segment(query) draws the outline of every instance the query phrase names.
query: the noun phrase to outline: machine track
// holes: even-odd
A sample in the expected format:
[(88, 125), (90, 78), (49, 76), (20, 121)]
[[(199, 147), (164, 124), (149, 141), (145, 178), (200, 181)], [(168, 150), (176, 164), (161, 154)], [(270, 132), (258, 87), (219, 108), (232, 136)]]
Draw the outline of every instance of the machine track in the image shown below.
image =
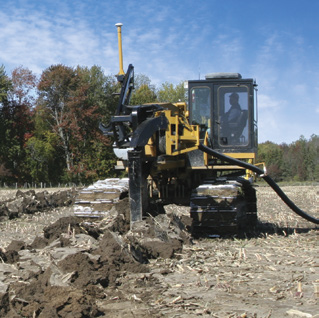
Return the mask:
[(206, 234), (210, 235), (219, 234), (233, 234), (242, 231), (248, 231), (253, 228), (257, 220), (256, 197), (255, 191), (250, 182), (242, 178), (230, 180), (225, 178), (205, 180), (204, 184), (197, 187), (192, 193), (190, 201), (190, 213), (193, 220), (193, 230), (194, 234)]
[(100, 180), (89, 186), (81, 190), (76, 198), (74, 205), (74, 215), (80, 217), (100, 218), (104, 217), (119, 200), (128, 193), (128, 178), (108, 178), (110, 179)]

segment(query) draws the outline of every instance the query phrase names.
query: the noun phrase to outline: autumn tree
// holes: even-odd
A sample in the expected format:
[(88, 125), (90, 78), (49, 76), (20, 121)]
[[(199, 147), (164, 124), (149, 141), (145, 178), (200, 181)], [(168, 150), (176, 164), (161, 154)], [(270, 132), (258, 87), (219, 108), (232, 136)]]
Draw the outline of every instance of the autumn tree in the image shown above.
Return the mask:
[[(77, 181), (84, 179), (98, 177), (92, 161), (92, 148), (96, 147), (96, 143), (101, 143), (106, 150), (109, 143), (108, 138), (102, 135), (98, 127), (103, 107), (105, 107), (106, 100), (104, 96), (105, 88), (105, 79), (99, 68), (95, 67), (90, 69), (78, 67), (74, 69), (60, 64), (49, 67), (43, 72), (38, 86), (39, 94), (38, 104), (41, 108), (44, 116), (48, 119), (52, 131), (59, 137), (61, 149), (63, 149), (65, 165), (69, 180)], [(103, 155), (107, 156), (105, 149)], [(104, 148), (99, 146), (99, 149)]]
[(300, 138), (290, 144), (283, 143), (278, 145), (269, 141), (261, 144), (259, 144), (257, 161), (264, 161), (266, 164), (268, 173), (277, 181), (281, 180), (290, 181), (314, 181), (319, 180), (319, 136), (313, 134), (308, 141), (304, 136), (300, 136)]
[(38, 103), (44, 107), (48, 114), (48, 116), (52, 130), (60, 137), (61, 145), (64, 152), (67, 171), (71, 171), (73, 165), (72, 144), (72, 135), (78, 133), (72, 129), (78, 130), (77, 125), (73, 122), (78, 120), (74, 108), (77, 102), (81, 102), (84, 96), (78, 96), (79, 81), (73, 68), (59, 64), (51, 66), (42, 73), (40, 81), (38, 85), (39, 95)]
[(34, 106), (35, 94), (35, 89), (37, 85), (38, 80), (35, 74), (34, 75), (30, 69), (19, 66), (12, 71), (11, 77), (12, 85), (12, 89), (10, 93), (11, 99), (16, 101), (19, 105), (26, 104), (24, 105)]
[(89, 68), (78, 67), (77, 71), (85, 85), (88, 87), (87, 94), (87, 104), (97, 108), (94, 115), (89, 117), (90, 123), (88, 127), (90, 129), (82, 129), (87, 132), (87, 139), (83, 141), (81, 152), (81, 165), (85, 167), (84, 174), (85, 181), (87, 181), (114, 175), (114, 166), (116, 161), (110, 141), (105, 135), (104, 137), (99, 129), (99, 125), (101, 122), (106, 123), (110, 122), (110, 118), (114, 113), (117, 106), (118, 98), (114, 94), (117, 90), (117, 82), (114, 76), (105, 76), (101, 68), (97, 66)]
[(291, 165), (292, 173), (294, 180), (300, 181), (304, 181), (309, 180), (313, 181), (317, 179), (317, 175), (319, 160), (319, 137), (316, 135), (312, 135), (308, 141), (303, 135), (296, 141), (291, 144), (289, 148), (289, 156), (291, 161)]

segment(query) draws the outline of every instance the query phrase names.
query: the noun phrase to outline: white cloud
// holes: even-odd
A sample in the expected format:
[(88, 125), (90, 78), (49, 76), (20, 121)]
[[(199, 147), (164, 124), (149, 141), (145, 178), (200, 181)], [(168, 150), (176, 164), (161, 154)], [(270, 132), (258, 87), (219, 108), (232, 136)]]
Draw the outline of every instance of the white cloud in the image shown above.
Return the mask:
[(258, 94), (258, 107), (261, 109), (270, 109), (273, 111), (275, 111), (283, 108), (287, 103), (287, 101), (278, 99), (273, 95), (272, 96), (263, 94)]
[[(55, 16), (50, 16), (46, 13), (39, 10), (28, 11), (19, 10), (15, 11), (11, 11), (11, 14), (0, 13), (0, 19), (2, 23), (0, 27), (0, 43), (2, 43), (2, 49), (0, 53), (0, 58), (4, 64), (12, 68), (21, 65), (29, 68), (37, 73), (41, 73), (44, 69), (53, 64), (63, 63), (71, 66), (101, 64), (102, 52), (108, 54), (103, 57), (105, 62), (114, 59), (117, 55), (117, 48), (114, 44), (112, 48), (105, 44), (106, 40), (102, 42), (100, 38), (85, 21), (74, 17), (59, 15)], [(114, 37), (116, 36), (115, 30)]]
[[(306, 128), (318, 134), (317, 125), (311, 117), (316, 118), (319, 110), (314, 101), (319, 100), (319, 74), (316, 70), (317, 62), (317, 43), (304, 32), (301, 25), (297, 28), (295, 24), (287, 25), (283, 21), (276, 22), (272, 15), (256, 17), (255, 12), (242, 12), (248, 19), (239, 23), (239, 14), (233, 8), (239, 5), (235, 0), (225, 13), (226, 4), (216, 1), (204, 1), (198, 6), (189, 0), (173, 2), (152, 0), (139, 1), (127, 0), (121, 2), (111, 1), (93, 2), (86, 0), (80, 1), (45, 0), (41, 1), (29, 0), (19, 1), (1, 1), (0, 6), (0, 64), (4, 64), (8, 73), (15, 67), (22, 65), (39, 74), (46, 68), (53, 64), (61, 63), (71, 66), (82, 65), (86, 66), (99, 65), (105, 70), (106, 74), (114, 74), (118, 72), (118, 50), (115, 23), (122, 22), (124, 69), (131, 63), (135, 66), (135, 72), (145, 74), (151, 78), (152, 84), (159, 85), (166, 80), (175, 84), (183, 80), (198, 78), (199, 72), (203, 75), (210, 72), (226, 71), (239, 72), (244, 76), (256, 78), (258, 85), (259, 117), (260, 133), (261, 139), (276, 141), (280, 138), (293, 139), (293, 133), (300, 135)], [(296, 123), (293, 132), (290, 128), (292, 123)]]

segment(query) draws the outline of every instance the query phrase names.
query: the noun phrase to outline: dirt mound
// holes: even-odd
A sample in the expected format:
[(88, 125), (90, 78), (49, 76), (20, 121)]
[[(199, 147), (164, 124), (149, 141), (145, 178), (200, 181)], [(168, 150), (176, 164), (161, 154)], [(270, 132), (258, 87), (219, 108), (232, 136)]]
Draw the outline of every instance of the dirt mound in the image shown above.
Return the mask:
[[(16, 297), (11, 302), (12, 309), (6, 312), (5, 311), (6, 307), (2, 307), (4, 312), (7, 316), (18, 317), (39, 317), (43, 318), (50, 317), (98, 317), (101, 313), (98, 309), (94, 298), (83, 290), (70, 287), (51, 286), (47, 286), (48, 282), (46, 281), (47, 275), (43, 274), (41, 278), (41, 276), (27, 287), (23, 286), (20, 290), (16, 291)], [(20, 287), (16, 286), (14, 287), (17, 289)]]
[(129, 205), (129, 200), (128, 198), (124, 198), (124, 199), (118, 202), (115, 209), (116, 211), (115, 216), (111, 223), (108, 227), (108, 229), (114, 232), (116, 232), (120, 234), (124, 234), (128, 232), (130, 229), (130, 212), (128, 207)]
[(114, 206), (107, 217), (99, 221), (86, 220), (73, 216), (63, 217), (43, 229), (43, 236), (35, 238), (31, 244), (27, 245), (22, 241), (12, 241), (0, 255), (4, 262), (12, 264), (15, 268), (9, 269), (13, 272), (1, 281), (3, 294), (0, 287), (1, 316), (13, 317), (21, 315), (27, 317), (96, 317), (102, 314), (103, 310), (96, 305), (96, 299), (103, 299), (105, 288), (115, 288), (121, 284), (121, 278), (134, 273), (149, 273), (149, 268), (145, 265), (151, 259), (173, 257), (182, 250), (187, 234), (174, 218), (166, 215), (150, 216), (130, 230), (128, 200), (127, 197)]
[(42, 211), (48, 208), (67, 206), (73, 204), (76, 194), (76, 190), (72, 189), (68, 190), (62, 190), (55, 192), (41, 191), (43, 192), (37, 192), (34, 190), (23, 191), (19, 190), (16, 192), (15, 196), (1, 202), (0, 205), (0, 221), (4, 221), (6, 220), (20, 217), (24, 214), (32, 214), (39, 211)]
[(17, 262), (19, 259), (19, 254), (18, 252), (27, 248), (27, 245), (22, 241), (18, 241), (14, 240), (9, 244), (5, 250), (6, 251), (0, 251), (0, 254), (4, 262), (6, 262), (10, 264)]
[[(52, 209), (51, 216), (45, 212), (1, 223), (2, 232), (0, 254), (0, 317), (128, 317), (237, 317), (282, 317), (294, 314), (301, 316), (316, 317), (319, 300), (317, 266), (318, 228), (305, 223), (300, 223), (300, 218), (288, 213), (277, 199), (265, 190), (260, 189), (258, 193), (260, 220), (270, 222), (278, 227), (276, 231), (261, 233), (259, 237), (237, 239), (192, 240), (187, 230), (191, 225), (187, 208), (175, 205), (165, 206), (165, 214), (148, 216), (130, 230), (128, 200), (120, 200), (105, 216), (104, 220), (73, 218), (71, 208)], [(298, 188), (298, 197), (308, 204), (307, 210), (317, 216), (316, 202), (318, 189)], [(13, 228), (8, 236), (9, 225)]]
[(44, 231), (44, 238), (48, 240), (48, 242), (52, 242), (54, 240), (58, 238), (63, 234), (71, 235), (75, 234), (84, 233), (85, 231), (84, 229), (80, 227), (79, 220), (77, 217), (71, 216), (69, 217), (65, 217), (60, 219), (53, 224), (49, 226), (44, 228), (43, 233)]

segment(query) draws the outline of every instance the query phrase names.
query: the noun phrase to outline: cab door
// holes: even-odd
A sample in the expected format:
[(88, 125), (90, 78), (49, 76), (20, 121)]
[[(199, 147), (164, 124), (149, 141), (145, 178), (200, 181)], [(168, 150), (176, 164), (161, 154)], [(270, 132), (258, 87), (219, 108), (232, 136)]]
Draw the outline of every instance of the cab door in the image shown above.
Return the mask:
[(213, 148), (221, 151), (222, 152), (250, 152), (255, 148), (254, 127), (254, 104), (253, 87), (252, 83), (246, 82), (226, 83), (214, 84), (213, 95), (213, 112), (215, 115), (211, 124), (213, 128), (211, 138), (213, 142)]

